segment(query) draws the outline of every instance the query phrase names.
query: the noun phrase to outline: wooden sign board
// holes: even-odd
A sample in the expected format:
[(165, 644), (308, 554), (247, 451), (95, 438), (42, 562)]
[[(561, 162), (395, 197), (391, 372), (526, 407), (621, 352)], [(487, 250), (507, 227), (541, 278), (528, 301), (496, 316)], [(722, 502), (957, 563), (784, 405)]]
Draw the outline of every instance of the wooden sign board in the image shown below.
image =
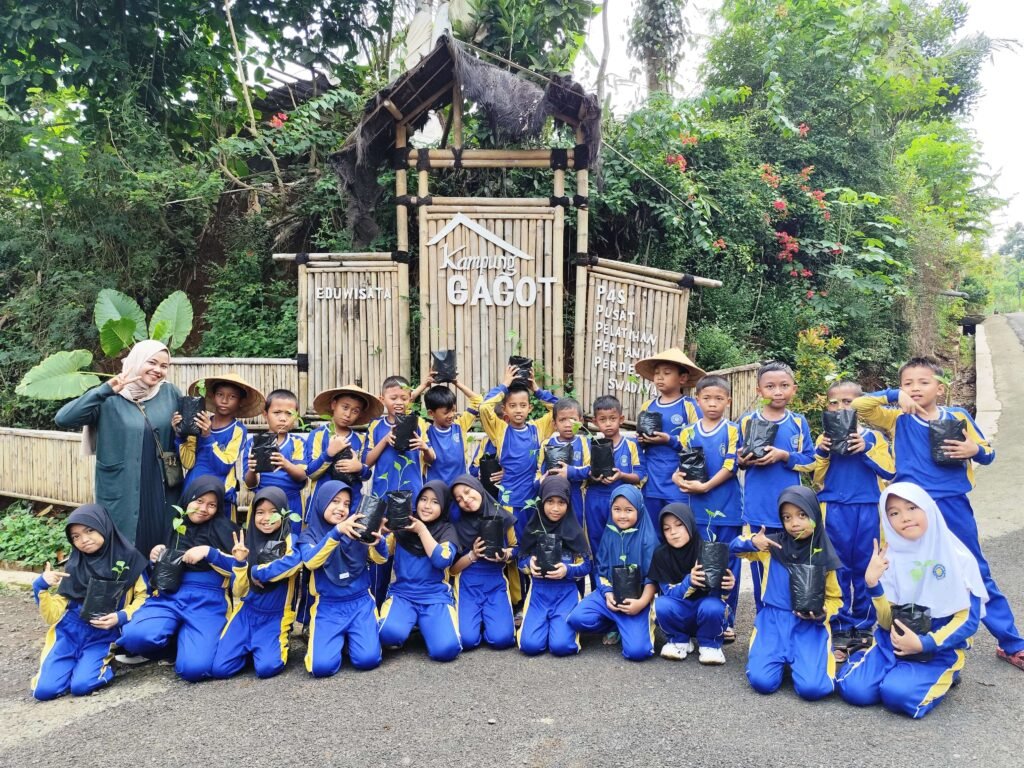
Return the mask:
[(637, 376), (633, 365), (639, 360), (671, 346), (684, 346), (690, 289), (683, 287), (671, 280), (639, 273), (634, 265), (598, 259), (597, 265), (579, 269), (577, 275), (578, 287), (576, 325), (577, 341), (574, 378), (578, 394), (585, 411), (591, 412), (594, 400), (600, 395), (614, 395), (622, 402), (624, 414), (632, 423), (644, 402), (655, 395), (653, 384)]
[(563, 209), (537, 205), (491, 204), (482, 203), (473, 206), (437, 205), (419, 207), (419, 294), (422, 314), (420, 376), (428, 375), (431, 350), (455, 349), (461, 381), (482, 393), (500, 380), (510, 354), (533, 358), (535, 372), (543, 385), (563, 384)]

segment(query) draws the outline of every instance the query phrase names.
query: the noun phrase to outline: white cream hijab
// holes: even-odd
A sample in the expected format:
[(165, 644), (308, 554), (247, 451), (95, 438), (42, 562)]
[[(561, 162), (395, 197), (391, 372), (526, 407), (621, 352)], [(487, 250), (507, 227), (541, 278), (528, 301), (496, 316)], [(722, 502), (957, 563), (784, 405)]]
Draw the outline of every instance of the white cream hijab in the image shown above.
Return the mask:
[[(889, 567), (881, 577), (880, 582), (889, 601), (896, 604), (912, 603), (930, 608), (932, 618), (947, 617), (970, 607), (971, 594), (981, 598), (983, 616), (984, 605), (989, 599), (976, 559), (967, 548), (948, 528), (936, 503), (926, 491), (914, 483), (898, 482), (890, 485), (883, 491), (878, 505), (888, 550)], [(920, 539), (912, 541), (902, 537), (893, 529), (885, 510), (889, 496), (896, 496), (912, 503), (927, 514), (927, 529)]]
[[(121, 375), (128, 379), (139, 376), (144, 365), (157, 354), (164, 352), (170, 356), (168, 348), (164, 343), (154, 340), (145, 340), (135, 344), (122, 362)], [(141, 378), (128, 384), (121, 389), (119, 395), (132, 402), (141, 403), (153, 398), (167, 379), (162, 380), (154, 386), (150, 387)], [(96, 444), (96, 436), (91, 426), (85, 426), (83, 430), (82, 453), (87, 456), (95, 456)]]

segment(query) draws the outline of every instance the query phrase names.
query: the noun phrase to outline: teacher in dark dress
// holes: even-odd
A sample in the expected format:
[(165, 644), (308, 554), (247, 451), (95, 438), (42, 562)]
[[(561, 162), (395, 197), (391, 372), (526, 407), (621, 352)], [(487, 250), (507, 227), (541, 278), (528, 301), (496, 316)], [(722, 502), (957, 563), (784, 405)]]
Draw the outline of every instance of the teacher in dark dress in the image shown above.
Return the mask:
[(178, 408), (180, 391), (166, 379), (171, 359), (168, 348), (160, 341), (146, 340), (136, 344), (123, 361), (121, 373), (63, 406), (55, 417), (57, 425), (64, 428), (84, 427), (83, 449), (86, 454), (95, 454), (95, 501), (108, 511), (118, 530), (147, 558), (153, 546), (164, 542), (169, 530), (180, 488), (167, 486), (161, 453), (175, 451), (171, 418)]

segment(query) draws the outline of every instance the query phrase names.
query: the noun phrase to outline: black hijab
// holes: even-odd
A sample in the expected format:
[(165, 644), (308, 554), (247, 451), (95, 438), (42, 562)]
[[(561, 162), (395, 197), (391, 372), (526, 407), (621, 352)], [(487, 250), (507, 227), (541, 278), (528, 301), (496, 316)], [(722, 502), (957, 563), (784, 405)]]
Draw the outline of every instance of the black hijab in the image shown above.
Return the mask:
[[(427, 529), (438, 544), (447, 541), (458, 548), (459, 539), (455, 529), (449, 519), (449, 512), (452, 501), (451, 493), (447, 485), (441, 480), (433, 480), (424, 484), (422, 488), (413, 500), (413, 515), (417, 516), (416, 512), (419, 500), (425, 490), (431, 490), (437, 498), (441, 508), (440, 515), (434, 520), (425, 524)], [(426, 556), (426, 552), (418, 534), (408, 530), (398, 530), (394, 532), (398, 544), (411, 553), (418, 556)]]
[[(284, 555), (292, 549), (292, 543), (290, 538), (291, 526), (287, 516), (288, 508), (288, 500), (284, 490), (270, 486), (261, 490), (253, 499), (250, 506), (250, 518), (245, 534), (245, 544), (249, 551), (247, 560), (249, 573), (250, 586), (256, 591), (261, 593), (285, 585), (285, 581), (257, 584), (252, 577), (252, 569), (258, 565), (261, 552), (269, 546), (274, 547), (280, 542), (285, 541)], [(269, 534), (259, 531), (255, 523), (256, 506), (262, 501), (268, 501), (273, 505), (276, 512), (282, 515), (279, 529)]]
[[(540, 487), (540, 502), (526, 526), (520, 546), (520, 556), (533, 556), (542, 534), (555, 534), (561, 539), (563, 551), (589, 558), (590, 552), (587, 538), (572, 509), (569, 480), (560, 476), (545, 476)], [(559, 521), (553, 523), (544, 512), (544, 502), (551, 498), (559, 498), (565, 500), (568, 506), (567, 511)]]
[[(233, 536), (239, 529), (224, 512), (224, 481), (212, 475), (203, 475), (190, 482), (182, 494), (181, 503), (184, 510), (183, 516), (185, 532), (180, 534), (172, 528), (168, 538), (168, 548), (184, 551), (196, 546), (208, 546), (219, 550), (224, 553), (230, 553), (234, 545)], [(207, 493), (213, 493), (217, 500), (217, 510), (211, 518), (202, 523), (192, 523), (187, 514), (189, 504)], [(211, 565), (206, 559), (194, 564), (186, 564), (185, 569), (195, 571), (211, 570)]]
[[(84, 600), (90, 579), (118, 580), (126, 582), (131, 587), (148, 565), (148, 561), (116, 528), (106, 509), (98, 503), (80, 506), (70, 514), (65, 523), (65, 534), (71, 542), (70, 526), (78, 524), (85, 525), (101, 534), (105, 542), (96, 553), (87, 554), (72, 545), (70, 557), (64, 569), (68, 576), (60, 581), (57, 593), (71, 600)], [(125, 568), (119, 575), (116, 569), (121, 561)]]
[(813, 522), (814, 526), (811, 536), (796, 540), (784, 530), (768, 537), (782, 545), (782, 548), (770, 547), (771, 555), (786, 565), (807, 564), (822, 565), (828, 570), (834, 570), (843, 566), (835, 552), (826, 532), (817, 495), (810, 489), (802, 486), (795, 485), (785, 488), (781, 493), (778, 500), (780, 524), (782, 519), (781, 512), (783, 504), (790, 503), (798, 507)]
[[(691, 571), (698, 560), (700, 549), (700, 539), (694, 515), (690, 507), (683, 503), (672, 503), (662, 508), (659, 518), (658, 535), (663, 543), (654, 551), (647, 577), (658, 583), (679, 584)], [(666, 516), (673, 516), (685, 526), (689, 534), (689, 542), (682, 547), (673, 547), (666, 539), (663, 532), (663, 523)]]
[[(318, 571), (336, 586), (344, 586), (366, 570), (368, 545), (342, 534), (340, 542)], [(330, 532), (335, 526), (325, 520), (324, 513), (331, 502), (341, 491), (348, 491), (352, 496), (352, 488), (342, 481), (327, 481), (319, 485), (310, 503), (307, 515), (307, 528), (301, 534), (300, 541), (310, 547), (318, 545)], [(356, 510), (350, 510), (349, 515), (357, 514)]]
[(497, 516), (503, 518), (505, 529), (514, 523), (514, 518), (488, 493), (479, 479), (466, 474), (456, 478), (450, 487), (454, 495), (455, 486), (466, 485), (478, 492), (483, 500), (481, 507), (477, 512), (469, 512), (460, 508), (461, 513), (460, 518), (455, 525), (455, 529), (458, 534), (460, 549), (467, 552), (472, 550), (473, 544), (480, 534), (481, 521), (485, 517)]

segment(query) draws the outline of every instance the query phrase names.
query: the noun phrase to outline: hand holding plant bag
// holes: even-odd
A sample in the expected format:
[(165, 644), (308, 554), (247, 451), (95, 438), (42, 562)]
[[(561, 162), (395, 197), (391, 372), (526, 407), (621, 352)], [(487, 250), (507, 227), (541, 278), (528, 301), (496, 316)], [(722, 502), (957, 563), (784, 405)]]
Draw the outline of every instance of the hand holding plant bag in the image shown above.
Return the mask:
[(431, 351), (431, 372), (432, 378), (435, 384), (441, 384), (454, 382), (457, 377), (456, 350), (450, 350)]
[(768, 451), (773, 446), (778, 430), (778, 424), (761, 418), (755, 415), (747, 421), (744, 432), (744, 444), (741, 450), (741, 456), (746, 459), (757, 460), (764, 458)]
[[(780, 521), (783, 525), (783, 532), (765, 538), (773, 540), (780, 546), (770, 547), (771, 556), (788, 570), (791, 607), (796, 615), (806, 620), (819, 621), (825, 618), (826, 581), (828, 572), (841, 568), (841, 562), (835, 553), (826, 533), (817, 496), (808, 487), (790, 486), (782, 491), (778, 500)], [(800, 530), (795, 536), (790, 530)]]
[(852, 453), (851, 437), (858, 433), (858, 425), (856, 412), (848, 409), (833, 411), (826, 411), (822, 413), (823, 432), (830, 442), (829, 452), (833, 455), (844, 456)]

